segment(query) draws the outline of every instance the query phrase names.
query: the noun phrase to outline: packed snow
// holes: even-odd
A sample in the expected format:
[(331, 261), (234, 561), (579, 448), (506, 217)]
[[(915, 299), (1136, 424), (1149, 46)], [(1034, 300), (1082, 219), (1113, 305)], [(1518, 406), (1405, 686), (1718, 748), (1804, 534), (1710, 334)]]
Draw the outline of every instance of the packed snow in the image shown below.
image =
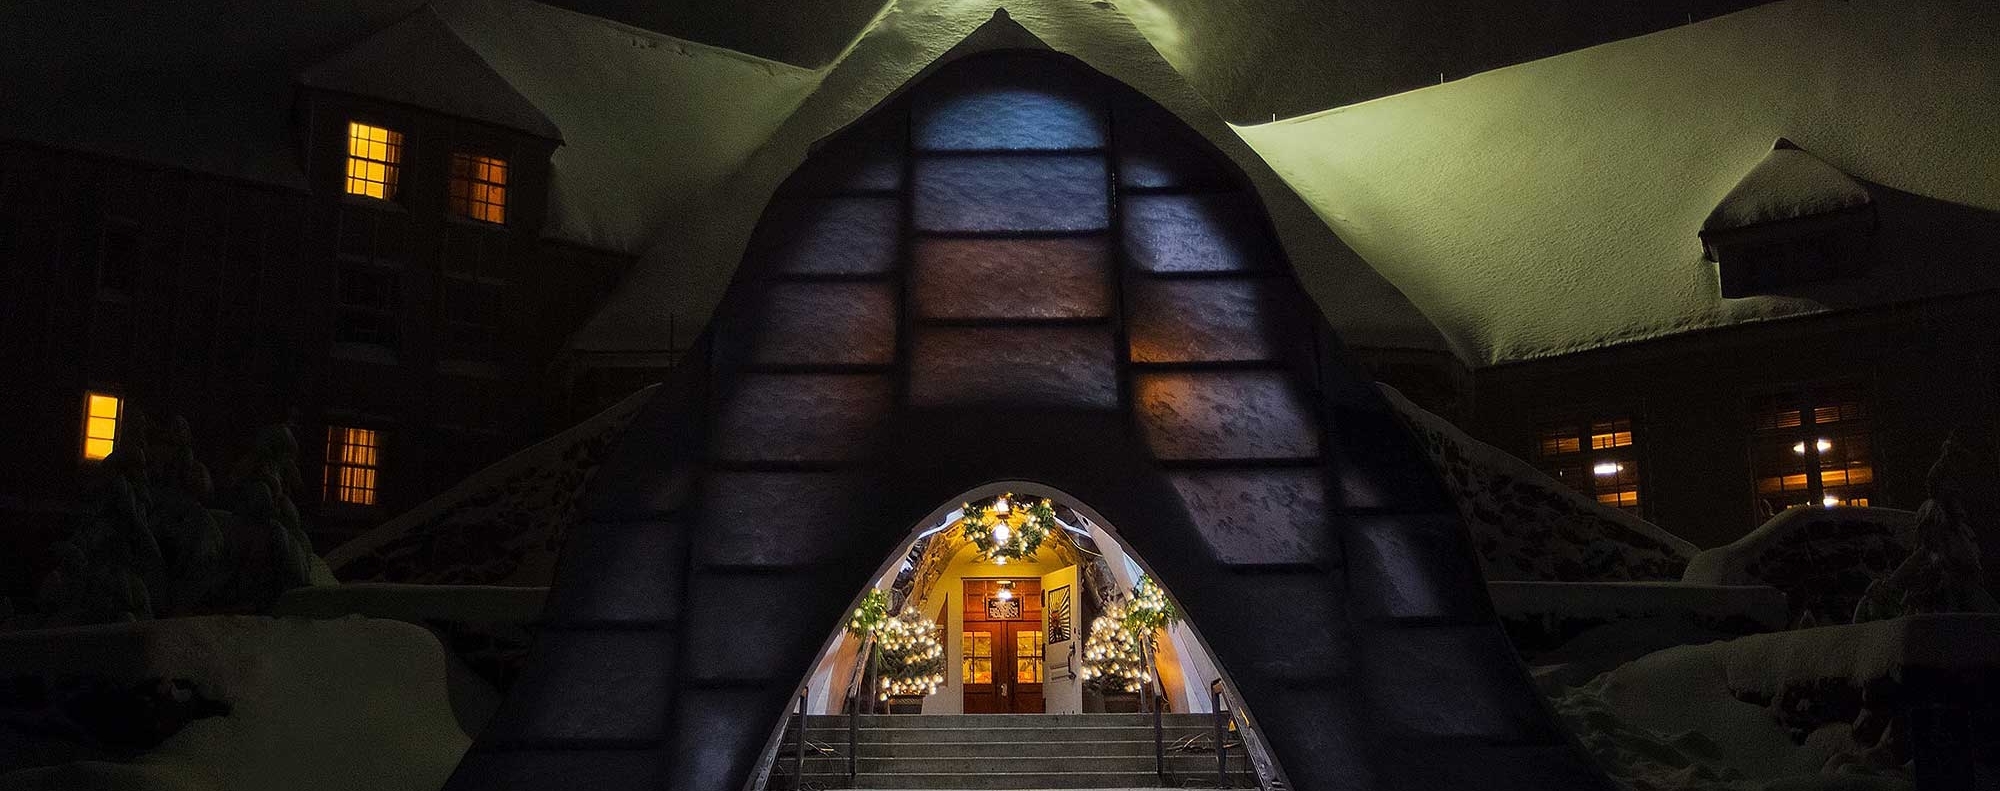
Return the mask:
[(1865, 187), (1819, 158), (1781, 139), (1771, 152), (1745, 175), (1715, 208), (1702, 227), (1703, 231), (1729, 230), (1827, 213), (1868, 204), (1872, 201)]
[(1623, 511), (1605, 507), (1554, 480), (1526, 462), (1474, 438), (1442, 418), (1424, 410), (1387, 385), (1378, 386), (1413, 429), (1458, 502), (1489, 580), (1617, 581), (1678, 579), (1697, 548), (1691, 543)]
[(168, 619), (0, 635), (0, 677), (97, 675), (122, 684), (155, 678), (186, 680), (203, 696), (227, 704), (229, 714), (192, 720), (154, 749), (129, 762), (92, 760), (19, 768), (0, 774), (0, 789), (7, 791), (89, 789), (184, 791), (437, 791), (471, 742), (452, 707), (451, 686), (476, 682), (452, 674), (448, 654), (424, 628), (398, 622), (352, 618), (327, 621), (230, 616)]
[(336, 576), (345, 581), (541, 586), (553, 579), (555, 555), (568, 528), (580, 521), (579, 501), (602, 459), (633, 416), (653, 393), (656, 386), (641, 390), (617, 404), (559, 434), (501, 460), (390, 521), (328, 552), (324, 558)]
[(1907, 669), (1978, 670), (2000, 666), (2000, 615), (1919, 616), (1865, 624), (1813, 628), (1668, 649), (1644, 656), (1579, 686), (1552, 695), (1557, 712), (1605, 768), (1628, 787), (1642, 791), (1751, 791), (1759, 789), (1912, 789), (1906, 733), (1898, 733), (1896, 687)]

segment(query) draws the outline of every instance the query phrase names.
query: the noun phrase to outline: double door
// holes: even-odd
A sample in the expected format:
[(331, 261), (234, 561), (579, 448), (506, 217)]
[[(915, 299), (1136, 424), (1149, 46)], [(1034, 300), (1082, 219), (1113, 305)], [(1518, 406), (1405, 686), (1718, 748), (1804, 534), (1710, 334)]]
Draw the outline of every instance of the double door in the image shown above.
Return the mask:
[(965, 713), (1039, 713), (1044, 711), (1043, 687), (1046, 670), (1046, 644), (1041, 615), (1039, 580), (1011, 580), (1011, 598), (1019, 606), (991, 607), (986, 605), (999, 589), (991, 580), (966, 580), (966, 610), (960, 637), (960, 668)]

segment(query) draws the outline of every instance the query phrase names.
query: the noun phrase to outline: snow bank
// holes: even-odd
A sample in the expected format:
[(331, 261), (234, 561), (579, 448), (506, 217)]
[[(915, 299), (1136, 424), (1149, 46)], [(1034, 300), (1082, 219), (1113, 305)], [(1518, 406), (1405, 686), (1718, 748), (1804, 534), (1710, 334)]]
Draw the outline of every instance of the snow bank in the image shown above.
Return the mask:
[(1895, 738), (1883, 731), (1885, 721), (1899, 714), (1892, 695), (1869, 700), (1870, 691), (1900, 683), (1910, 668), (1989, 672), (2000, 667), (2000, 615), (1940, 615), (1758, 635), (1704, 645), (1684, 646), (1649, 654), (1554, 697), (1555, 708), (1588, 749), (1619, 779), (1637, 789), (1910, 788), (1900, 757), (1881, 755)]
[(328, 618), (355, 615), (414, 623), (441, 621), (476, 623), (530, 623), (539, 620), (548, 591), (547, 587), (434, 585), (383, 583), (352, 583), (343, 585), (294, 589), (281, 596), (274, 608), (274, 615)]
[(434, 791), (442, 785), (470, 742), (453, 714), (447, 688), (447, 657), (438, 642), (422, 628), (392, 621), (357, 619), (318, 621), (248, 617), (202, 617), (0, 634), (0, 676), (35, 675), (52, 678), (97, 674), (123, 684), (155, 677), (190, 680), (201, 694), (231, 706), (229, 715), (192, 721), (158, 747), (129, 763), (84, 761), (0, 773), (0, 789), (148, 789), (254, 791)]
[(1696, 620), (1717, 622), (1741, 618), (1774, 632), (1785, 627), (1785, 599), (1781, 593), (1767, 586), (1696, 585), (1670, 582), (1597, 582), (1495, 581), (1488, 585), (1495, 606), (1502, 618), (1560, 617), (1612, 621), (1684, 614)]
[(1703, 551), (1693, 558), (1681, 580), (1698, 585), (1735, 585), (1768, 584), (1785, 591), (1791, 598), (1793, 620), (1810, 612), (1817, 623), (1846, 623), (1870, 581), (1890, 574), (1914, 546), (1916, 513), (1894, 509), (1842, 507), (1795, 507), (1780, 513), (1747, 535), (1728, 545)]
[(547, 586), (553, 578), (555, 555), (568, 528), (579, 520), (578, 501), (602, 459), (639, 407), (651, 396), (655, 386), (638, 391), (621, 402), (559, 434), (497, 462), (402, 515), (330, 551), (326, 562), (341, 580), (476, 585)]
[(1697, 549), (1693, 544), (1625, 512), (1603, 506), (1557, 482), (1521, 459), (1469, 436), (1444, 419), (1417, 406), (1388, 385), (1378, 385), (1386, 397), (1400, 411), (1430, 455), (1454, 495), (1469, 526), (1488, 580), (1549, 580), (1566, 581), (1671, 580), (1679, 578)]

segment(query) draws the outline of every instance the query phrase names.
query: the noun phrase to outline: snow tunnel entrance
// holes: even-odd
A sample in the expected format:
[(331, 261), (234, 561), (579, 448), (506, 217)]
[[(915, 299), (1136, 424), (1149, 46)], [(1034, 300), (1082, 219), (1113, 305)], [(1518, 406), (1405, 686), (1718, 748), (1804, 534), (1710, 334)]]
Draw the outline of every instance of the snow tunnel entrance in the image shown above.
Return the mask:
[(1604, 788), (1604, 782), (1547, 713), (1497, 624), (1458, 513), (1414, 439), (1376, 390), (1351, 368), (1325, 319), (1299, 286), (1245, 177), (1169, 112), (1069, 57), (1038, 49), (965, 56), (940, 67), (815, 152), (770, 203), (724, 300), (686, 360), (636, 415), (586, 492), (583, 523), (569, 532), (538, 639), (520, 679), (447, 788), (731, 791), (753, 787), (764, 751), (855, 595), (919, 523), (978, 481), (1042, 481), (1095, 510), (1164, 582), (1229, 677), (1295, 789)]
[(1172, 603), (1171, 589), (1129, 552), (1103, 517), (1051, 487), (1019, 481), (983, 485), (925, 518), (886, 561), (823, 648), (792, 709), (767, 746), (761, 776), (766, 789), (946, 787), (985, 783), (1018, 787), (1181, 787), (1193, 783), (1229, 789), (1268, 786), (1280, 775), (1249, 727), (1249, 717), (1196, 628)]

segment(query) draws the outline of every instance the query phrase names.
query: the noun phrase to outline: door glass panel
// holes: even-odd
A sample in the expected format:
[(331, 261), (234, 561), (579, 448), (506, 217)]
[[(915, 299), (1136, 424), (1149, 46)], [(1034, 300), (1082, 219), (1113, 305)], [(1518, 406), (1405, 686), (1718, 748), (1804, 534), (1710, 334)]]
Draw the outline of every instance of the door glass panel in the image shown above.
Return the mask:
[(1043, 683), (1044, 661), (1044, 648), (1043, 631), (1025, 631), (1016, 632), (1015, 658), (1017, 683)]
[(962, 636), (962, 682), (969, 684), (989, 684), (993, 682), (993, 647), (991, 633), (979, 631), (963, 631)]

